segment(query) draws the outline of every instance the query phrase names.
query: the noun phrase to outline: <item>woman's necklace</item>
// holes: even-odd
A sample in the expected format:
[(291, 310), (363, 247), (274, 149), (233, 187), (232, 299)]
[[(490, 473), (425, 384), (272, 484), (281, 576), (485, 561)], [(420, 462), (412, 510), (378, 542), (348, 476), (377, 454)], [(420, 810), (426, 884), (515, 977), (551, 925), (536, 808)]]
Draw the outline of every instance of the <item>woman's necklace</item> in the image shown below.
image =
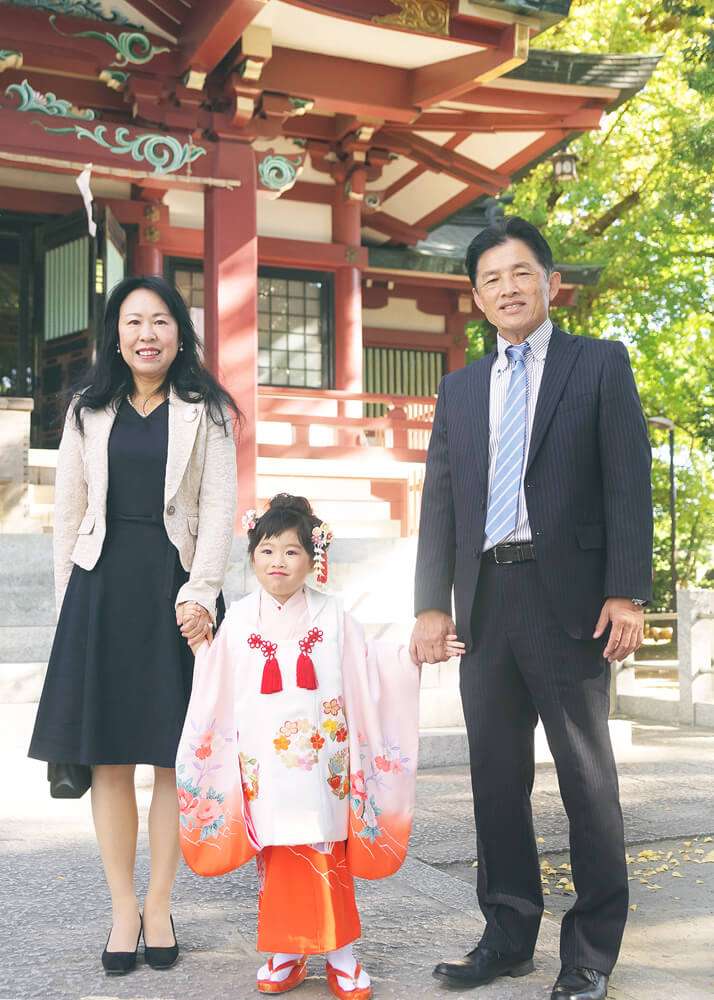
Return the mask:
[(159, 401), (147, 411), (146, 407), (152, 397), (151, 395), (144, 400), (144, 405), (140, 410), (136, 405), (132, 399), (131, 394), (127, 394), (126, 398), (132, 408), (139, 415), (143, 418), (147, 417), (150, 413), (164, 402), (164, 398)]

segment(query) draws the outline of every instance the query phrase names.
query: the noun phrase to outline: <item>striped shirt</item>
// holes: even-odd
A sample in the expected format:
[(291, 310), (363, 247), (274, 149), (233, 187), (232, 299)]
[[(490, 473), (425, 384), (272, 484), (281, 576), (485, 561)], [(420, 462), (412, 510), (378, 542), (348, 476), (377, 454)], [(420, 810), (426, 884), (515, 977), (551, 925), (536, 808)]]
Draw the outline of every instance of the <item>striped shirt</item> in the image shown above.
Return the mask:
[[(508, 388), (512, 366), (505, 352), (511, 344), (499, 334), (497, 338), (498, 356), (491, 369), (489, 425), (489, 498), (491, 493), (496, 467), (496, 460), (499, 444), (501, 420)], [(524, 355), (528, 383), (527, 398), (527, 419), (525, 449), (524, 453), (527, 457), (534, 417), (548, 347), (553, 328), (552, 320), (548, 319), (526, 338), (531, 349)], [(509, 536), (500, 540), (499, 544), (518, 542), (530, 542), (532, 539), (525, 500), (524, 484), (526, 461), (524, 461), (521, 476), (516, 528)], [(488, 551), (495, 544), (485, 536), (483, 550)]]

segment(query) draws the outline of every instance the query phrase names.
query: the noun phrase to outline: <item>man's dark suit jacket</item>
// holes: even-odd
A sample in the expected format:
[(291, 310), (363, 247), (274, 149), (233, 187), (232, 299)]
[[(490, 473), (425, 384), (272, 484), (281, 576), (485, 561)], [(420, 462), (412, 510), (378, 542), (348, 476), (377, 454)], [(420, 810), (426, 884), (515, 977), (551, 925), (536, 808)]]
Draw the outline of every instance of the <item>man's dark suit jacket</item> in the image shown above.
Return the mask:
[[(646, 426), (627, 351), (622, 343), (572, 336), (555, 327), (548, 348), (526, 463), (525, 496), (540, 579), (558, 620), (573, 638), (590, 639), (606, 596), (652, 599), (652, 554), (651, 453)], [(452, 613), (451, 594), (453, 588), (457, 634), (469, 649), (471, 645), (471, 614), (480, 570), (488, 494), (489, 413), (491, 369), (497, 355), (495, 351), (464, 368), (449, 374), (441, 381), (426, 466), (417, 557), (415, 613), (432, 608)]]

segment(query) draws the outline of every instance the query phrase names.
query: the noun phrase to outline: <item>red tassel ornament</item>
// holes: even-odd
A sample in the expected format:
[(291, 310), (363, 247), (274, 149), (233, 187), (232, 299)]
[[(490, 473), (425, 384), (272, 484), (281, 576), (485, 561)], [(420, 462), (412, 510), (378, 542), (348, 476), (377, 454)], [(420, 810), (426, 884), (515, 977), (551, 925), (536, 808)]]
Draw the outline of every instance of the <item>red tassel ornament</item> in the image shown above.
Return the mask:
[(323, 632), (317, 628), (312, 628), (304, 639), (300, 640), (299, 645), (301, 651), (297, 663), (296, 682), (298, 687), (307, 690), (316, 690), (318, 686), (316, 674), (311, 654), (315, 645), (323, 640)]
[(277, 651), (277, 644), (263, 639), (260, 635), (254, 633), (247, 639), (248, 645), (251, 649), (260, 648), (266, 659), (262, 675), (261, 694), (272, 694), (282, 691), (282, 677), (278, 661), (275, 655)]

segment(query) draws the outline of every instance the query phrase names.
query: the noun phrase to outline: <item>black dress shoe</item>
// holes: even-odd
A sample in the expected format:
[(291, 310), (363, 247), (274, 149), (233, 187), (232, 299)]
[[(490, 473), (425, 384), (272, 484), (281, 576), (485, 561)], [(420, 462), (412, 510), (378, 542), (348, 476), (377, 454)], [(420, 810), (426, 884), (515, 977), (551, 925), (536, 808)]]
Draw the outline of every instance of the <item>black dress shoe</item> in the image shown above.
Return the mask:
[(499, 952), (483, 946), (478, 946), (463, 958), (452, 962), (438, 963), (433, 972), (434, 977), (440, 980), (446, 985), (457, 988), (474, 987), (487, 984), (502, 976), (520, 977), (531, 973), (534, 969), (532, 958), (528, 956), (519, 956)]
[(140, 928), (136, 948), (131, 952), (108, 951), (107, 948), (111, 935), (111, 931), (101, 957), (102, 964), (104, 969), (108, 975), (124, 975), (134, 970), (136, 963), (138, 949), (142, 934), (143, 928), (143, 923), (140, 915)]
[(563, 966), (551, 994), (551, 1000), (605, 1000), (608, 994), (608, 976), (596, 970), (586, 968), (570, 967)]
[(174, 943), (172, 946), (160, 947), (153, 947), (148, 945), (144, 936), (144, 954), (146, 963), (153, 969), (158, 970), (165, 970), (171, 968), (177, 961), (179, 954), (179, 947), (176, 938), (174, 925), (172, 916), (170, 916), (172, 930), (174, 937)]

